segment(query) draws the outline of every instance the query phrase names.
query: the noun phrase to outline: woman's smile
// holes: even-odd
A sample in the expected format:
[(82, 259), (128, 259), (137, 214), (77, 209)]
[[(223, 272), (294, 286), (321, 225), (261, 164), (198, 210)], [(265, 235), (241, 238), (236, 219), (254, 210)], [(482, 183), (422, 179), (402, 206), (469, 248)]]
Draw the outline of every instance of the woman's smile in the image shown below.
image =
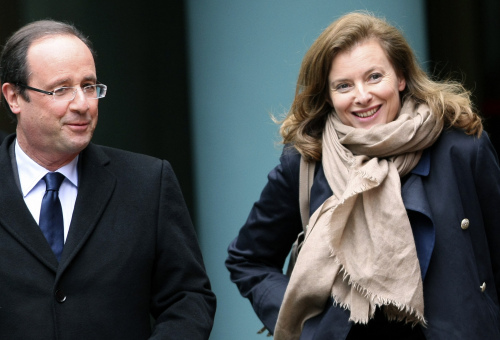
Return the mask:
[(381, 106), (377, 106), (377, 107), (364, 111), (352, 112), (354, 115), (360, 118), (370, 118), (376, 114), (380, 107)]

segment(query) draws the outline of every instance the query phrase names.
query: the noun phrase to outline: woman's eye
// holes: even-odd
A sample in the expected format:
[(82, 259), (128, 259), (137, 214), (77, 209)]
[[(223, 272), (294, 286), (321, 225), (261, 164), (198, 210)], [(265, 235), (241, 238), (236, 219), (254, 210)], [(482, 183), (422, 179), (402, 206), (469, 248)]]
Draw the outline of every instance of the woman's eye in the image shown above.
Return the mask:
[(350, 85), (346, 83), (341, 83), (343, 84), (338, 84), (335, 88), (336, 91), (341, 92), (345, 92), (349, 90), (350, 89)]
[(370, 80), (374, 80), (375, 81), (380, 79), (381, 77), (382, 79), (382, 74), (378, 73), (375, 73), (370, 75)]

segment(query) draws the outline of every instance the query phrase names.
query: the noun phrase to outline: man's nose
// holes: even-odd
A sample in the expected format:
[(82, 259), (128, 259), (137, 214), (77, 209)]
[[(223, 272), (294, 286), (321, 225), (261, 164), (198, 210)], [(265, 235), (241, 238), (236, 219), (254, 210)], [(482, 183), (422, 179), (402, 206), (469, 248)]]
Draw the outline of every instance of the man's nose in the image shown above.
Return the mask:
[(76, 89), (76, 92), (75, 97), (71, 102), (70, 106), (75, 110), (82, 112), (86, 112), (88, 110), (89, 106), (89, 100), (84, 93), (82, 88), (78, 86)]

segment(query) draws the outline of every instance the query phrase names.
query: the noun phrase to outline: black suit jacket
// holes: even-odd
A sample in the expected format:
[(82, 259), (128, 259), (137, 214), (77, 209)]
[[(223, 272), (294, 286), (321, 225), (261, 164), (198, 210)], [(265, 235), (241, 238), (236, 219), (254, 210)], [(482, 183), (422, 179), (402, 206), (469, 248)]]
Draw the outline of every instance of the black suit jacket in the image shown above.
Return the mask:
[[(17, 173), (13, 170), (9, 147), (16, 136), (12, 135), (0, 147), (0, 273), (0, 339), (86, 339), (198, 339), (207, 339), (211, 330), (215, 311), (215, 297), (211, 290), (190, 218), (175, 176), (168, 162), (146, 156), (91, 144), (79, 156), (79, 187), (72, 220), (60, 263), (56, 259), (25, 203), (16, 182)], [(152, 332), (150, 313), (156, 321)]]
[[(428, 323), (423, 331), (427, 339), (446, 340), (471, 340), (500, 339), (500, 307), (498, 298), (500, 294), (500, 170), (497, 156), (486, 134), (479, 138), (468, 136), (459, 130), (449, 129), (444, 131), (436, 143), (427, 151), (418, 165), (404, 180), (402, 187), (402, 197), (409, 216), (424, 280), (424, 314)], [(285, 149), (281, 158), (281, 163), (269, 174), (268, 182), (236, 239), (229, 245), (229, 254), (226, 264), (242, 295), (248, 298), (257, 314), (269, 330), (273, 331), (288, 281), (282, 270), (286, 258), (292, 244), (302, 229), (298, 201), (300, 155), (292, 149)], [(349, 312), (329, 301), (322, 314), (306, 322), (301, 339), (330, 340), (345, 339), (352, 325), (348, 320)], [(311, 193), (311, 214), (332, 194), (319, 161), (318, 161)], [(463, 219), (469, 220), (469, 228), (461, 228)]]
[(5, 132), (1, 130), (0, 131), (0, 145), (2, 142), (8, 134)]

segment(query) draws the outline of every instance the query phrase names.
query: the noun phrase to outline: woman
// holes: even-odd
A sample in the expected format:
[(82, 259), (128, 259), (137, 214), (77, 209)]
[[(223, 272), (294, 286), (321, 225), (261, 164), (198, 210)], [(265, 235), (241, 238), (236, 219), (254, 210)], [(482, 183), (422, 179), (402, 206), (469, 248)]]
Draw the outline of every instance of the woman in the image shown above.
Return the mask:
[[(257, 314), (276, 339), (500, 339), (500, 314), (499, 310), (500, 274), (500, 170), (496, 154), (486, 134), (482, 132), (481, 118), (473, 111), (468, 92), (457, 82), (432, 82), (417, 64), (414, 54), (400, 32), (385, 21), (368, 14), (351, 13), (332, 23), (311, 46), (302, 63), (294, 102), (280, 129), (285, 147), (278, 166), (269, 174), (268, 182), (236, 239), (230, 244), (226, 264), (242, 295), (249, 299)], [(301, 157), (315, 165), (314, 180), (310, 195), (310, 217), (307, 235), (290, 278), (282, 274), (282, 269), (291, 246), (302, 229), (299, 208), (299, 165)]]

